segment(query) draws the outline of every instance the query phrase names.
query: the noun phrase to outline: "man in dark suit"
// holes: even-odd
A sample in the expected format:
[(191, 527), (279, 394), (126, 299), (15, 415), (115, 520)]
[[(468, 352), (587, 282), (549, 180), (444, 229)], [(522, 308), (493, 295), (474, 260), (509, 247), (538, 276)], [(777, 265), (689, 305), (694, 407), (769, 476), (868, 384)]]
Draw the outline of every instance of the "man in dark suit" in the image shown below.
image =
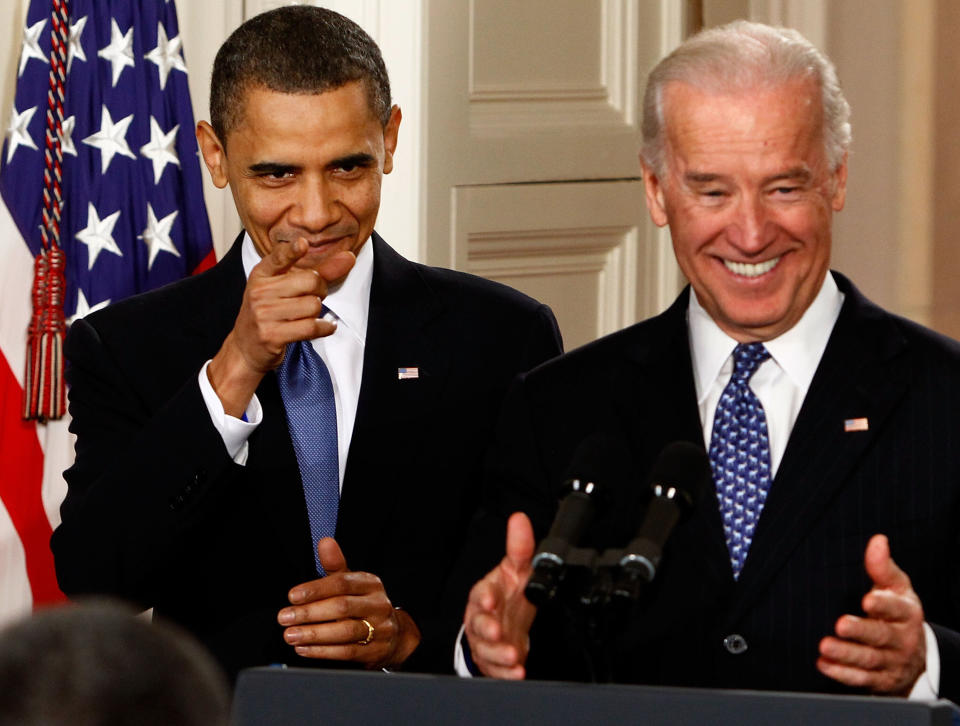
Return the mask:
[(52, 542), (60, 585), (70, 595), (94, 592), (122, 596), (182, 624), (210, 647), (231, 674), (251, 664), (351, 662), (367, 666), (444, 670), (459, 616), (443, 620), (440, 593), (478, 499), (476, 474), (503, 395), (512, 376), (559, 353), (559, 335), (550, 309), (500, 284), (407, 262), (374, 233), (382, 175), (391, 172), (400, 118), (377, 46), (357, 25), (331, 11), (310, 7), (287, 7), (258, 16), (241, 26), (219, 51), (212, 78), (211, 123), (198, 124), (198, 142), (215, 185), (230, 186), (245, 230), (216, 268), (195, 278), (112, 306), (73, 325), (67, 343), (76, 462), (66, 473), (69, 489)]
[(614, 622), (601, 659), (613, 680), (674, 685), (828, 691), (860, 690), (920, 698), (942, 696), (960, 700), (960, 571), (959, 567), (960, 467), (954, 422), (960, 399), (960, 345), (869, 304), (845, 278), (829, 271), (832, 214), (844, 206), (850, 114), (829, 61), (796, 32), (736, 22), (691, 38), (652, 71), (646, 91), (642, 163), (648, 209), (657, 225), (669, 225), (678, 262), (691, 284), (667, 312), (541, 366), (523, 377), (508, 397), (492, 459), (490, 509), (508, 515), (506, 557), (472, 589), (464, 618), (473, 670), (496, 677), (590, 677), (583, 654), (592, 646), (552, 602), (540, 613), (523, 597), (536, 541), (550, 526), (570, 452), (594, 430), (626, 442), (630, 458), (602, 482), (598, 516), (581, 543), (592, 548), (623, 547), (636, 533), (650, 492), (643, 482), (659, 452), (672, 440), (694, 442), (708, 451), (712, 481), (692, 515), (678, 526), (667, 544), (659, 571), (634, 612)]

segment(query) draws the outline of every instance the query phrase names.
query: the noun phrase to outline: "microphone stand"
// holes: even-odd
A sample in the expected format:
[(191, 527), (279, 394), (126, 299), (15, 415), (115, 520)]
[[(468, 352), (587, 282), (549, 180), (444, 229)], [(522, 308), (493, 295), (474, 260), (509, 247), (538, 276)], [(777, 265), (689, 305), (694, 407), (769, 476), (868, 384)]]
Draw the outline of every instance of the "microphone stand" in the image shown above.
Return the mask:
[(626, 550), (622, 549), (607, 549), (601, 554), (595, 549), (575, 547), (569, 550), (563, 569), (550, 596), (543, 604), (551, 603), (560, 609), (567, 631), (582, 653), (591, 683), (610, 683), (613, 678), (613, 665), (610, 655), (612, 638), (619, 638), (634, 615), (646, 582), (627, 573), (619, 566)]

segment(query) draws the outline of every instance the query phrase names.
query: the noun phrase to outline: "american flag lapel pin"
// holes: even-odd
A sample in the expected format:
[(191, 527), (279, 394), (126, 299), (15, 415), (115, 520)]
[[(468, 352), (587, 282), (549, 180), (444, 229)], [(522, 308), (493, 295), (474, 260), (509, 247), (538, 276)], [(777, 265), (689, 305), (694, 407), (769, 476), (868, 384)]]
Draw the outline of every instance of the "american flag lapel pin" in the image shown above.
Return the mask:
[(867, 431), (869, 428), (868, 418), (864, 417), (848, 419), (844, 420), (844, 432), (848, 432)]
[(398, 380), (417, 379), (419, 378), (419, 367), (401, 367), (397, 369)]

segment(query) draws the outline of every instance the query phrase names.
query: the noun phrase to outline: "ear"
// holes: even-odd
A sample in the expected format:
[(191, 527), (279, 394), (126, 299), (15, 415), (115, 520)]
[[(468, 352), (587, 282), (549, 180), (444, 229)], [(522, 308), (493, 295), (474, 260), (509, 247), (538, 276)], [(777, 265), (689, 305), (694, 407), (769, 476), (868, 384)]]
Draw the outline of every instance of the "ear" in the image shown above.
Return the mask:
[(640, 161), (642, 169), (646, 203), (652, 220), (659, 227), (667, 226), (668, 220), (664, 201), (662, 181), (653, 169), (641, 157)]
[(833, 181), (835, 186), (831, 205), (833, 210), (837, 212), (841, 211), (845, 205), (846, 186), (848, 170), (848, 154), (845, 152), (840, 164), (834, 173), (834, 179)]
[(391, 173), (393, 166), (393, 156), (397, 146), (399, 129), (402, 118), (402, 114), (399, 106), (394, 105), (391, 110), (390, 117), (384, 129), (384, 145), (385, 153), (383, 173), (387, 174)]
[(213, 182), (216, 187), (222, 189), (227, 185), (228, 180), (226, 164), (227, 164), (225, 148), (217, 137), (211, 125), (205, 121), (201, 121), (197, 124), (196, 137), (200, 150)]

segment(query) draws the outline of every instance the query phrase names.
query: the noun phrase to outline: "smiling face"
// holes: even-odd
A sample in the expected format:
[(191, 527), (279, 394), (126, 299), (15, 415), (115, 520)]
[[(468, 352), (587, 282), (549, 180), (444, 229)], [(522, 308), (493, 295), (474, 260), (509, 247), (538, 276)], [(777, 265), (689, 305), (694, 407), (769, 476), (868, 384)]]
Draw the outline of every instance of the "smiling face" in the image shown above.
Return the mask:
[(356, 253), (372, 233), (379, 207), (382, 175), (391, 172), (401, 111), (395, 106), (385, 128), (369, 108), (368, 97), (362, 82), (352, 82), (333, 90), (315, 94), (287, 94), (257, 86), (247, 89), (242, 100), (243, 111), (239, 122), (229, 132), (224, 146), (207, 123), (200, 122), (197, 133), (200, 147), (215, 184), (221, 188), (229, 183), (242, 223), (260, 254), (265, 256), (278, 244), (290, 243), (303, 236), (311, 249), (296, 265), (313, 269), (333, 253), (346, 249)]
[(644, 164), (644, 178), (648, 208), (656, 225), (669, 224), (676, 258), (702, 305), (725, 332), (742, 343), (775, 338), (796, 324), (818, 293), (829, 267), (832, 212), (841, 210), (845, 199), (846, 157), (836, 169), (828, 168), (822, 132), (822, 109), (817, 85), (808, 79), (795, 79), (778, 86), (731, 94), (711, 93), (680, 82), (668, 83), (663, 92), (666, 145), (665, 177), (661, 178)]

